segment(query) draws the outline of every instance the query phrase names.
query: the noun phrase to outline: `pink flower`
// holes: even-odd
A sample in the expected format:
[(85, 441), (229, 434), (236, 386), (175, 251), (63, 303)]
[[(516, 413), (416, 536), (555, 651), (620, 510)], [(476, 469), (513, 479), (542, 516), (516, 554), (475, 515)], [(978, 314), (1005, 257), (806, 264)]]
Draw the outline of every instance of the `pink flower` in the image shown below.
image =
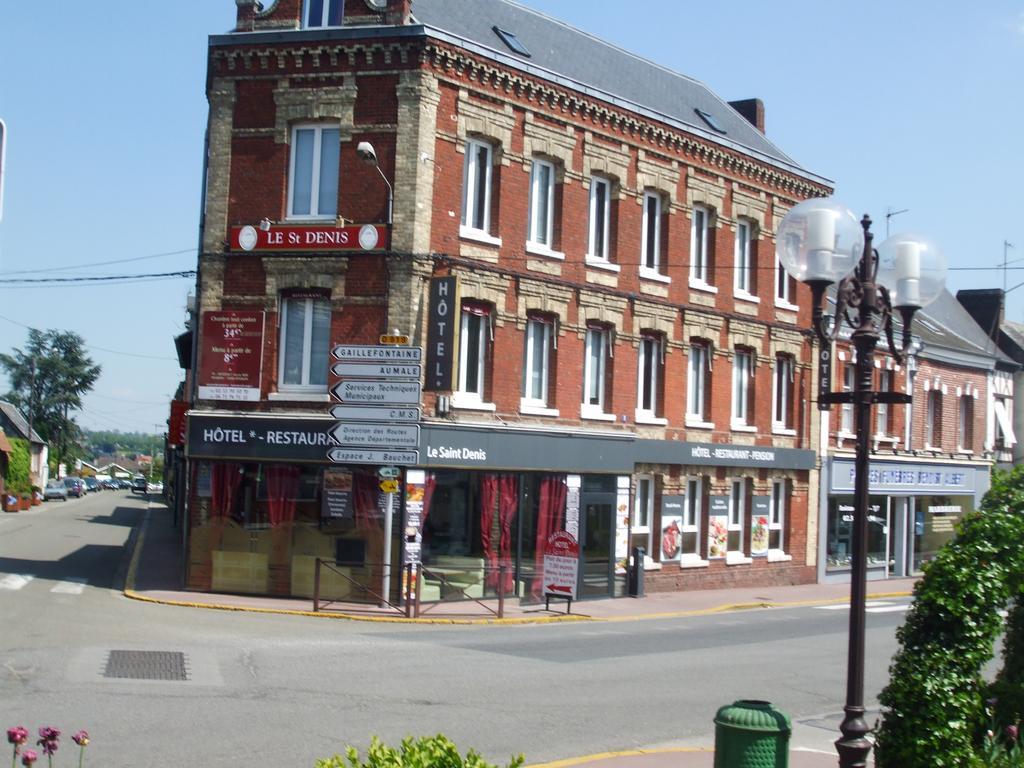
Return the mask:
[(22, 760), (22, 764), (25, 766), (31, 766), (38, 758), (38, 754), (34, 750), (28, 749), (24, 752)]
[(39, 730), (39, 739), (37, 743), (42, 749), (45, 754), (51, 756), (58, 750), (58, 740), (61, 733), (59, 729), (52, 727), (41, 727)]
[(87, 746), (90, 740), (88, 732), (84, 730), (80, 730), (72, 736), (72, 740), (77, 744), (82, 747)]
[(1005, 734), (1007, 738), (1011, 741), (1016, 741), (1018, 737), (1018, 727), (1015, 725), (1008, 725), (1005, 729)]
[(23, 727), (20, 726), (7, 729), (7, 736), (9, 743), (14, 744), (16, 748), (26, 742), (28, 738), (28, 731)]

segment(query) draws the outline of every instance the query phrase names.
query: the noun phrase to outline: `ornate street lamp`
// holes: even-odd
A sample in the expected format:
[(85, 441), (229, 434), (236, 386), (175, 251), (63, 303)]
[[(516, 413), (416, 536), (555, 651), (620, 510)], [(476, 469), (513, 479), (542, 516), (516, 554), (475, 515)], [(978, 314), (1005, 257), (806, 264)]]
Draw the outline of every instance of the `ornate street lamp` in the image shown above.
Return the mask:
[[(898, 234), (887, 239), (877, 250), (872, 247), (871, 221), (867, 215), (858, 223), (853, 212), (831, 199), (809, 199), (789, 210), (777, 231), (776, 254), (787, 272), (812, 288), (813, 326), (819, 342), (819, 409), (826, 410), (833, 404), (853, 404), (856, 441), (852, 562), (845, 717), (840, 727), (843, 736), (835, 742), (841, 768), (863, 768), (873, 745), (866, 737), (870, 729), (864, 718), (864, 659), (869, 446), (872, 404), (877, 403), (910, 403), (909, 394), (873, 391), (874, 351), (883, 332), (891, 355), (900, 363), (911, 344), (911, 322), (916, 311), (937, 299), (945, 286), (946, 260), (933, 244), (917, 236)], [(856, 374), (853, 392), (831, 392), (831, 349), (844, 320), (852, 328), (851, 341), (856, 351)], [(822, 305), (827, 288), (837, 282), (835, 312), (826, 316)], [(902, 322), (901, 345), (894, 342), (892, 312), (899, 311)]]

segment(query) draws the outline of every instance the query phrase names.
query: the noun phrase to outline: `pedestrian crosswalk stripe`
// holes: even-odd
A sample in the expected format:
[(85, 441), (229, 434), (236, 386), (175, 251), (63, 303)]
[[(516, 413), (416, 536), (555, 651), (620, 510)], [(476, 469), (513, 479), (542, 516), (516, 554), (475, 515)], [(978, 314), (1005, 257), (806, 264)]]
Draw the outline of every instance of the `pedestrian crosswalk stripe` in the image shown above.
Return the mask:
[(34, 576), (26, 574), (10, 574), (0, 579), (0, 589), (15, 590), (19, 590), (33, 580)]
[(53, 593), (77, 595), (82, 593), (85, 587), (88, 582), (88, 578), (76, 577), (72, 577), (64, 581), (57, 582), (50, 590)]
[(868, 609), (869, 612), (876, 613), (882, 613), (906, 611), (910, 608), (910, 604), (899, 604), (897, 605), (881, 606)]
[[(865, 606), (866, 612), (873, 613), (882, 613), (908, 611), (910, 607), (910, 603), (896, 604), (884, 601), (866, 601)], [(815, 606), (818, 610), (848, 610), (850, 606), (846, 603), (840, 603), (831, 605)]]
[[(841, 610), (846, 609), (849, 607), (848, 603), (840, 603), (840, 604), (817, 606), (817, 608), (824, 610)], [(864, 604), (866, 608), (871, 608), (887, 606), (891, 605), (891, 603), (880, 601), (868, 601)]]

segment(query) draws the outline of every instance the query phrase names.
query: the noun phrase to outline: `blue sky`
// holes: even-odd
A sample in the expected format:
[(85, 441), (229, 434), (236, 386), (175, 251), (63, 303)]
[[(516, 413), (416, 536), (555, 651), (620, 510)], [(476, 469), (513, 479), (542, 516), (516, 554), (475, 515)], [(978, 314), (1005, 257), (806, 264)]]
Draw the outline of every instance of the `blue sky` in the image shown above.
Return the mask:
[[(1007, 253), (1024, 268), (1024, 154), (1020, 150), (1024, 110), (1020, 84), (1024, 65), (1024, 1), (997, 0), (971, 5), (925, 1), (824, 3), (819, 0), (685, 4), (675, 0), (651, 0), (631, 5), (611, 0), (527, 0), (523, 3), (705, 83), (727, 100), (758, 97), (766, 103), (767, 136), (805, 167), (836, 182), (836, 195), (857, 212), (872, 215), (878, 237), (884, 240), (886, 212), (909, 209), (891, 219), (891, 230), (925, 233), (942, 247), (950, 263), (949, 288), (1003, 287), (1004, 240), (1017, 245)], [(160, 273), (194, 268), (197, 237), (205, 100), (205, 38), (233, 27), (235, 0), (180, 0), (170, 3), (106, 0), (99, 3), (7, 3), (0, 28), (4, 75), (0, 80), (0, 116), (9, 127), (3, 218), (0, 222), (0, 281), (21, 270), (45, 270), (34, 277)], [(169, 399), (181, 378), (172, 339), (182, 331), (190, 278), (122, 284), (56, 287), (0, 285), (0, 351), (24, 344), (26, 326), (75, 330), (104, 371), (78, 420), (85, 428), (162, 431)], [(1024, 323), (1024, 286), (1008, 294), (1008, 319)], [(1008, 271), (1009, 288), (1024, 282), (1024, 270)]]

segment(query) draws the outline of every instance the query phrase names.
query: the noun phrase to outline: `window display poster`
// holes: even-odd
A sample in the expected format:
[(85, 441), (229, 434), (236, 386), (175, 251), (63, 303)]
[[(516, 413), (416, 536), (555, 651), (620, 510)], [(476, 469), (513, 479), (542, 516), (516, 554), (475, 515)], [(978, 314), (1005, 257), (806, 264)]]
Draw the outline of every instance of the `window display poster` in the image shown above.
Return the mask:
[(578, 540), (579, 537), (580, 493), (581, 478), (577, 475), (569, 475), (567, 479), (566, 504), (566, 515), (565, 530)]
[(211, 466), (209, 462), (200, 462), (197, 464), (196, 477), (196, 488), (195, 495), (200, 498), (212, 498), (212, 485)]
[(260, 383), (264, 326), (264, 312), (223, 310), (202, 313), (202, 345), (200, 351), (199, 382), (199, 397), (203, 399), (222, 400), (256, 401), (260, 400)]
[(325, 469), (323, 475), (324, 491), (322, 495), (322, 517), (333, 519), (351, 519), (353, 515), (352, 494), (352, 471), (341, 469)]
[(728, 519), (729, 499), (728, 495), (714, 495), (709, 498), (710, 513), (709, 518), (708, 543), (708, 559), (725, 558), (728, 550)]
[(751, 556), (766, 556), (769, 548), (769, 531), (770, 513), (769, 506), (770, 500), (767, 495), (754, 495), (752, 499), (751, 534)]
[(670, 562), (679, 560), (681, 555), (682, 531), (682, 516), (675, 515), (667, 516), (663, 513), (661, 523), (662, 527), (661, 540), (661, 562)]
[[(407, 482), (405, 488), (404, 556), (404, 564), (420, 564), (422, 557), (422, 534), (425, 482)], [(407, 481), (412, 475), (410, 471)]]
[(630, 478), (626, 476), (617, 478), (615, 549), (615, 573), (620, 574), (626, 573), (627, 560), (629, 556), (629, 532), (630, 520), (629, 497), (629, 486)]

